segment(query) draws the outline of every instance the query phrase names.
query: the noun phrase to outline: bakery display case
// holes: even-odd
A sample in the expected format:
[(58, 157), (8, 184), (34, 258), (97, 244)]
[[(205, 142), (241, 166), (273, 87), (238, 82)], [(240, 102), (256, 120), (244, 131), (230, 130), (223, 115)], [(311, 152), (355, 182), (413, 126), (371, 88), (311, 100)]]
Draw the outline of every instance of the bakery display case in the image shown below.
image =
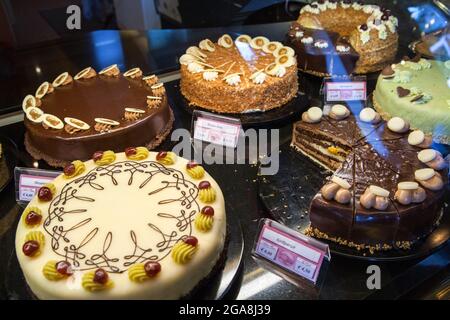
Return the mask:
[[(441, 1), (349, 1), (321, 0), (295, 3), (273, 1), (265, 7), (257, 1), (230, 1), (244, 8), (231, 19), (191, 21), (193, 12), (183, 3), (155, 1), (155, 8), (132, 7), (136, 14), (157, 14), (162, 18), (158, 28), (145, 24), (129, 31), (122, 27), (130, 23), (115, 3), (116, 20), (108, 20), (103, 29), (61, 34), (50, 42), (0, 45), (0, 60), (6, 67), (0, 76), (0, 214), (0, 299), (258, 299), (265, 300), (358, 299), (448, 299), (450, 254), (449, 169), (450, 156), (450, 52), (448, 32), (449, 8)], [(261, 219), (271, 219), (300, 234), (306, 251), (318, 240), (328, 262), (316, 265), (320, 281), (300, 285), (275, 271), (270, 265), (305, 279), (313, 259), (304, 252), (265, 241), (266, 264), (254, 256), (260, 245)], [(382, 271), (377, 291), (367, 284), (373, 266)], [(348, 84), (351, 88), (337, 90), (333, 99), (328, 84)], [(58, 178), (39, 180), (39, 170), (51, 170)], [(231, 158), (222, 148), (231, 140), (234, 145)], [(353, 98), (355, 83), (362, 85), (363, 95)], [(45, 10), (50, 26), (59, 23)], [(275, 165), (274, 173), (264, 174), (269, 165)]]

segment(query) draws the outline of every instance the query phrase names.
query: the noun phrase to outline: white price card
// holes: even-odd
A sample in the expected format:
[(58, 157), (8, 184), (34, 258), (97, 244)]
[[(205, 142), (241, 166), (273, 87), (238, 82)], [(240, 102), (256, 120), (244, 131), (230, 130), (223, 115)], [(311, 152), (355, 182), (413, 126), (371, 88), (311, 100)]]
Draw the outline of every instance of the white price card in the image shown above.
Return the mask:
[(223, 146), (235, 148), (237, 145), (241, 129), (241, 124), (239, 119), (226, 117), (201, 111), (195, 111), (194, 115), (195, 119), (193, 123), (193, 138), (198, 140)]
[(366, 81), (339, 81), (333, 82), (328, 80), (325, 84), (325, 99), (327, 102), (348, 101), (365, 101), (367, 96), (367, 92)]
[(38, 189), (45, 184), (50, 182), (62, 172), (56, 171), (44, 170), (40, 169), (24, 168), (15, 167), (16, 202), (20, 203), (26, 203), (32, 200)]
[(269, 219), (263, 219), (261, 225), (261, 229), (255, 243), (253, 254), (256, 257), (262, 257), (271, 264), (298, 278), (304, 279), (315, 284), (317, 280), (322, 267), (325, 261), (329, 262), (330, 256), (328, 245), (317, 240), (306, 236), (273, 221)]

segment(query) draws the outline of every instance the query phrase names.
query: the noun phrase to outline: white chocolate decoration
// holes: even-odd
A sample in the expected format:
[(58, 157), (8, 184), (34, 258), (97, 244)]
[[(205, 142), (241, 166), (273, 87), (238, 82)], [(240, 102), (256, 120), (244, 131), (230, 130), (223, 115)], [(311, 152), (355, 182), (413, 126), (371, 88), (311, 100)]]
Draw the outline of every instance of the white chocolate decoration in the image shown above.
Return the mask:
[(418, 153), (418, 159), (423, 163), (435, 170), (441, 170), (447, 167), (449, 162), (445, 160), (440, 152), (437, 151), (432, 149), (424, 149)]
[(307, 111), (302, 114), (302, 120), (309, 123), (316, 123), (320, 122), (323, 114), (322, 110), (318, 107), (310, 107)]
[(264, 82), (266, 78), (266, 73), (265, 75), (264, 70), (260, 70), (255, 72), (250, 76), (250, 78), (254, 84), (260, 84), (264, 83)]
[(81, 120), (74, 118), (69, 117), (65, 117), (64, 120), (65, 123), (77, 129), (82, 130), (88, 130), (90, 127), (87, 123)]
[(426, 168), (424, 169), (420, 169), (415, 171), (415, 179), (424, 187), (430, 190), (435, 191), (441, 190), (444, 186), (443, 180), (440, 174), (433, 169), (431, 168)]
[(424, 149), (418, 153), (418, 158), (422, 163), (426, 163), (433, 160), (438, 156), (437, 151), (436, 151), (432, 149)]
[(280, 42), (275, 41), (271, 41), (263, 46), (262, 49), (265, 53), (272, 53), (283, 46)]
[(264, 45), (268, 44), (270, 42), (269, 39), (263, 36), (257, 36), (251, 40), (250, 45), (253, 49), (262, 49)]
[(22, 106), (23, 110), (25, 113), (27, 109), (31, 107), (38, 107), (38, 99), (37, 99), (32, 95), (28, 95), (23, 99)]
[(283, 46), (273, 52), (273, 54), (276, 58), (277, 57), (284, 55), (287, 55), (293, 57), (295, 56), (295, 52), (291, 47)]
[(234, 73), (236, 74), (231, 74), (223, 78), (228, 85), (234, 86), (240, 83), (241, 82), (240, 75), (239, 73)]
[(414, 182), (407, 181), (405, 182), (398, 183), (397, 190), (395, 194), (395, 198), (397, 202), (404, 205), (408, 205), (412, 203), (419, 203), (423, 202), (426, 198), (426, 193), (424, 189), (420, 187), (418, 183)]
[(199, 73), (203, 71), (204, 70), (204, 66), (203, 66), (198, 63), (194, 61), (195, 62), (190, 62), (187, 67), (189, 72), (194, 73)]
[(94, 121), (98, 123), (107, 125), (116, 126), (120, 124), (120, 123), (114, 120), (109, 119), (105, 118), (95, 118)]
[[(70, 299), (83, 300), (106, 299), (142, 299), (174, 300), (185, 296), (210, 274), (222, 255), (225, 243), (227, 223), (224, 198), (219, 185), (209, 173), (205, 172), (202, 179), (209, 182), (216, 195), (215, 201), (207, 205), (213, 208), (213, 226), (205, 233), (195, 227), (194, 220), (205, 206), (199, 199), (197, 186), (200, 182), (190, 177), (186, 170), (188, 160), (180, 157), (172, 165), (163, 165), (155, 161), (157, 152), (149, 152), (148, 157), (139, 161), (128, 159), (124, 152), (115, 154), (115, 161), (109, 165), (99, 166), (91, 160), (84, 162), (85, 170), (74, 179), (68, 179), (62, 174), (52, 181), (56, 189), (55, 199), (64, 199), (66, 190), (77, 191), (76, 195), (93, 201), (85, 201), (68, 196), (63, 206), (66, 211), (72, 214), (48, 216), (47, 212), (54, 212), (57, 205), (53, 202), (39, 202), (35, 195), (27, 208), (36, 207), (44, 213), (41, 224), (31, 230), (43, 232), (45, 243), (39, 256), (27, 257), (22, 250), (24, 239), (31, 229), (20, 219), (16, 232), (15, 245), (18, 261), (32, 291), (38, 299)], [(83, 275), (97, 269), (96, 263), (107, 272), (114, 286), (101, 291), (87, 291), (82, 286)], [(189, 234), (199, 240), (196, 250), (187, 264), (177, 264), (171, 256), (173, 245)], [(73, 275), (54, 281), (47, 280), (42, 271), (47, 262), (65, 260), (65, 254), (73, 270)], [(145, 277), (143, 264), (154, 259), (160, 263), (160, 272), (154, 277)], [(130, 280), (128, 270), (141, 266), (145, 282), (134, 282)], [(76, 225), (80, 226), (66, 233), (64, 239), (56, 235), (52, 239), (53, 228), (60, 227), (66, 230)], [(106, 250), (107, 265), (102, 258), (92, 263), (91, 258)], [(63, 251), (67, 247), (77, 247), (77, 255), (68, 255)], [(175, 217), (182, 217), (184, 213), (190, 217), (180, 225)], [(176, 185), (179, 176), (183, 176), (183, 182), (176, 188), (166, 184)], [(126, 168), (134, 168), (132, 181)], [(152, 172), (151, 180), (145, 171), (150, 168)], [(169, 240), (165, 234), (177, 234)], [(89, 183), (74, 182), (79, 178)], [(86, 246), (78, 246), (83, 239)], [(185, 203), (173, 199), (186, 199)], [(144, 212), (155, 212), (148, 216)], [(78, 267), (71, 260), (76, 259)], [(51, 248), (53, 243), (60, 246)], [(109, 170), (115, 174), (105, 174)], [(112, 272), (111, 268), (120, 272)], [(44, 226), (45, 218), (48, 224)]]
[(286, 68), (295, 65), (296, 61), (297, 60), (293, 57), (288, 55), (281, 55), (276, 58), (276, 63), (279, 65), (286, 67)]
[(203, 72), (203, 79), (205, 79), (207, 81), (212, 81), (217, 79), (218, 77), (218, 72), (213, 70), (205, 70), (207, 71)]
[(327, 41), (323, 40), (319, 40), (315, 42), (314, 45), (315, 47), (320, 48), (327, 48), (329, 46)]
[(414, 190), (418, 188), (419, 186), (420, 185), (416, 182), (410, 181), (404, 181), (406, 182), (402, 182), (398, 183), (398, 189), (405, 190)]
[(384, 197), (388, 197), (389, 195), (389, 191), (385, 189), (378, 186), (372, 185), (370, 186), (369, 187), (370, 191), (374, 194), (378, 196)]
[(371, 108), (363, 108), (360, 113), (359, 116), (361, 121), (368, 123), (376, 123), (380, 121), (381, 119), (380, 115), (374, 110)]
[(312, 37), (305, 37), (301, 39), (301, 42), (305, 44), (310, 44), (314, 41)]
[(233, 42), (232, 37), (227, 34), (225, 34), (219, 38), (218, 43), (221, 46), (225, 48), (231, 48), (233, 46)]
[(58, 130), (62, 129), (64, 126), (64, 125), (63, 121), (56, 116), (49, 114), (44, 114), (42, 123), (44, 127), (53, 129)]
[(426, 168), (422, 169), (419, 169), (415, 171), (415, 179), (419, 181), (424, 181), (432, 178), (436, 173), (434, 169), (430, 168)]
[(179, 60), (180, 64), (188, 66), (190, 63), (200, 61), (200, 59), (192, 54), (186, 53), (181, 56)]
[(200, 49), (205, 50), (210, 52), (214, 52), (215, 51), (215, 47), (214, 43), (211, 40), (207, 39), (203, 39), (199, 44)]
[(41, 84), (36, 91), (35, 96), (36, 98), (41, 99), (47, 94), (52, 93), (54, 90), (53, 86), (48, 82), (45, 82)]
[(327, 115), (330, 117), (336, 120), (342, 120), (349, 116), (350, 115), (350, 111), (344, 105), (338, 104), (336, 104), (332, 106), (329, 114)]
[(25, 115), (26, 113), (26, 118), (32, 122), (37, 124), (42, 123), (43, 119), (44, 112), (39, 108), (37, 107), (30, 107), (26, 110)]
[(206, 54), (200, 50), (201, 49), (195, 46), (191, 46), (186, 50), (186, 54), (188, 54), (198, 58), (202, 60), (206, 58), (207, 56), (207, 54)]
[(348, 52), (350, 51), (350, 47), (348, 46), (341, 45), (337, 45), (336, 48), (337, 51), (340, 52)]
[(240, 42), (250, 44), (250, 43), (252, 39), (249, 35), (247, 35), (243, 34), (243, 35), (238, 36), (235, 41), (236, 42)]
[(333, 182), (337, 184), (341, 187), (345, 189), (350, 189), (351, 186), (350, 185), (347, 181), (337, 176), (333, 176), (331, 180)]
[(420, 130), (414, 130), (416, 131), (412, 131), (408, 136), (408, 143), (411, 145), (418, 145), (422, 143), (423, 142), (425, 138), (425, 134)]
[(409, 123), (406, 122), (406, 121), (399, 117), (393, 117), (388, 121), (387, 125), (390, 130), (397, 133), (403, 133), (409, 130)]
[(368, 187), (360, 198), (360, 203), (363, 207), (367, 209), (386, 210), (389, 205), (389, 191), (386, 190), (377, 186), (372, 185)]

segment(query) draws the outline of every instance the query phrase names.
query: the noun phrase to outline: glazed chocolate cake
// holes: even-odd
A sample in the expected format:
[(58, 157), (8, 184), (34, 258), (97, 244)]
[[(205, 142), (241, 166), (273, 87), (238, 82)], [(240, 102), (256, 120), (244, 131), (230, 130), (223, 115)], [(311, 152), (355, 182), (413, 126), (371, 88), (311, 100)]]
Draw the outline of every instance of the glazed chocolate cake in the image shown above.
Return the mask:
[(292, 24), (288, 33), (288, 44), (295, 49), (298, 59), (298, 69), (319, 76), (338, 75), (356, 73), (367, 73), (380, 70), (394, 59), (396, 54), (398, 45), (397, 20), (388, 9), (353, 1), (319, 0), (303, 7), (297, 20)]
[(407, 122), (398, 117), (386, 123), (373, 109), (351, 110), (342, 105), (336, 105), (329, 109), (310, 108), (294, 126), (292, 145), (294, 148), (324, 167), (334, 172), (311, 202), (310, 213), (311, 225), (307, 232), (311, 235), (330, 240), (359, 249), (367, 249), (371, 251), (398, 248), (408, 249), (417, 240), (428, 235), (439, 221), (448, 183), (448, 163), (438, 151), (431, 149), (431, 138), (418, 131), (411, 131)]
[(63, 166), (74, 159), (87, 160), (98, 150), (108, 150), (121, 151), (131, 143), (144, 145), (151, 149), (158, 145), (169, 133), (172, 127), (173, 114), (169, 106), (163, 83), (159, 83), (156, 75), (144, 77), (141, 70), (137, 67), (122, 74), (116, 64), (97, 73), (93, 68), (86, 68), (73, 77), (66, 72), (57, 77), (53, 83), (45, 82), (38, 88), (35, 95), (27, 95), (23, 101), (23, 108), (26, 115), (24, 123), (26, 127), (25, 145), (29, 153), (36, 159), (42, 159), (53, 166)]

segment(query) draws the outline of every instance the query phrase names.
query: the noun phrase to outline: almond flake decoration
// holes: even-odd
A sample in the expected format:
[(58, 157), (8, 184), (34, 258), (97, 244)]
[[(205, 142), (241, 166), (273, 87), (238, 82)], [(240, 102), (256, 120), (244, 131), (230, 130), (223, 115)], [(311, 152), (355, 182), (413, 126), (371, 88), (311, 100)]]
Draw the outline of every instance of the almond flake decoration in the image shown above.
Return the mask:
[(76, 132), (84, 130), (88, 130), (90, 127), (88, 124), (81, 120), (75, 118), (67, 117), (63, 119), (66, 124), (64, 127), (64, 129), (67, 133), (72, 134), (76, 133)]
[(89, 79), (95, 77), (97, 74), (95, 70), (91, 67), (88, 67), (82, 70), (74, 76), (75, 81), (76, 80), (85, 79)]
[(63, 121), (57, 117), (53, 115), (49, 114), (44, 114), (43, 116), (43, 120), (42, 124), (45, 129), (53, 129), (58, 130), (63, 129), (64, 125)]
[(162, 101), (162, 97), (154, 96), (147, 96), (147, 106), (150, 108), (154, 108), (160, 105)]
[(100, 75), (113, 76), (118, 76), (120, 73), (120, 71), (117, 64), (114, 64), (110, 66), (105, 68), (99, 72)]
[(145, 114), (145, 110), (134, 108), (125, 108), (124, 119), (128, 121), (134, 121), (138, 119), (144, 114)]
[(162, 97), (165, 93), (165, 89), (163, 85), (163, 83), (158, 83), (156, 84), (151, 86), (152, 91), (153, 95), (160, 97)]
[(142, 73), (143, 74), (140, 68), (136, 67), (136, 68), (131, 69), (127, 71), (123, 74), (126, 77), (128, 77), (132, 79), (138, 78), (142, 77)]
[(31, 107), (26, 110), (26, 118), (32, 122), (37, 124), (42, 123), (43, 119), (44, 112), (40, 109), (37, 107)]
[(52, 85), (56, 88), (57, 87), (66, 85), (72, 82), (73, 81), (72, 76), (70, 76), (68, 72), (65, 72), (61, 74), (53, 81)]
[(94, 130), (101, 133), (110, 131), (112, 128), (113, 127), (118, 126), (120, 123), (116, 121), (110, 119), (102, 118), (96, 118), (94, 119), (96, 123), (94, 127)]
[(143, 77), (143, 79), (147, 85), (151, 86), (157, 83), (159, 79), (158, 78), (155, 74)]
[(24, 99), (22, 103), (22, 107), (25, 112), (26, 112), (27, 109), (31, 107), (40, 107), (41, 103), (40, 99), (38, 99), (31, 95), (27, 95)]
[(53, 86), (48, 82), (44, 82), (37, 89), (35, 94), (36, 98), (41, 99), (47, 94), (52, 93), (54, 90)]

